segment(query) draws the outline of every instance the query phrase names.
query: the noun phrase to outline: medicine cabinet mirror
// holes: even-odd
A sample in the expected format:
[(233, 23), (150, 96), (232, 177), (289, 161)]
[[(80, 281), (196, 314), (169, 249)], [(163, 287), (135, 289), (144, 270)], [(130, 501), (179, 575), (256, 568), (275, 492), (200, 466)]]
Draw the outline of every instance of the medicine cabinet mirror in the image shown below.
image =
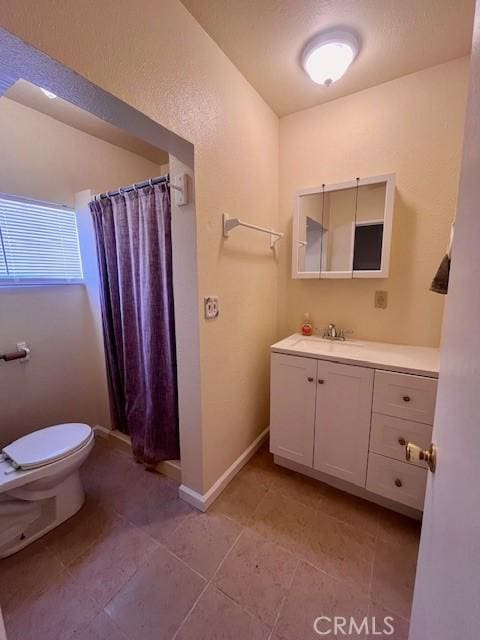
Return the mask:
[(388, 278), (395, 184), (395, 174), (384, 175), (358, 179), (348, 182), (296, 191), (293, 224), (292, 278)]

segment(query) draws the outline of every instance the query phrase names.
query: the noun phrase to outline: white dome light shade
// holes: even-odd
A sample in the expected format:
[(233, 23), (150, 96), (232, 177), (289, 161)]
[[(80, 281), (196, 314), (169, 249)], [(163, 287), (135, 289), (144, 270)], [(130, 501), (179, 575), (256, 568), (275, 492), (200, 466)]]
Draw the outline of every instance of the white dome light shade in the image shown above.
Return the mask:
[(313, 40), (306, 48), (302, 57), (302, 63), (305, 70), (314, 83), (328, 86), (343, 76), (357, 55), (358, 51), (358, 41), (351, 33), (345, 32), (334, 32), (336, 33), (324, 34)]

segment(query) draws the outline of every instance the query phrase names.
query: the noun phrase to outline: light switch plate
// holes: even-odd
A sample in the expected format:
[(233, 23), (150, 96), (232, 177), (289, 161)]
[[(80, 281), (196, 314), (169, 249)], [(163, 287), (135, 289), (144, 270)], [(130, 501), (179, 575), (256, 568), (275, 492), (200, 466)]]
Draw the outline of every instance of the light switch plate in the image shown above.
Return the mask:
[(375, 307), (378, 308), (382, 309), (386, 309), (388, 305), (388, 292), (386, 291), (376, 291), (375, 294)]
[(173, 177), (173, 184), (176, 188), (174, 189), (175, 193), (174, 197), (174, 201), (177, 206), (183, 206), (188, 204), (188, 179), (186, 174), (180, 174)]
[(214, 319), (218, 317), (219, 313), (219, 303), (218, 296), (204, 296), (204, 311), (206, 319)]

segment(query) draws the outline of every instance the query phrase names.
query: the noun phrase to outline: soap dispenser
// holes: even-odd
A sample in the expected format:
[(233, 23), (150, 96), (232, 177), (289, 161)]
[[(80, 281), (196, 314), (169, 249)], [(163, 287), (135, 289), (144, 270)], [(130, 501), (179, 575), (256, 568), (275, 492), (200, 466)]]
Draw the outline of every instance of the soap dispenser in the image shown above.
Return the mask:
[(313, 325), (309, 317), (309, 313), (305, 313), (304, 316), (303, 322), (301, 327), (301, 331), (302, 335), (307, 336), (311, 336), (313, 333)]

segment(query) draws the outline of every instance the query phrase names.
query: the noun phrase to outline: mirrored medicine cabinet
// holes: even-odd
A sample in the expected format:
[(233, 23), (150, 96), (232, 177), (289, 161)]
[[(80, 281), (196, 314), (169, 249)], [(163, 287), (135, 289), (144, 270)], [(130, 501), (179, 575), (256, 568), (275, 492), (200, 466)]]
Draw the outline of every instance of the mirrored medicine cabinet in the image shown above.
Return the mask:
[(388, 278), (395, 185), (395, 174), (388, 174), (296, 191), (293, 224), (292, 278)]

